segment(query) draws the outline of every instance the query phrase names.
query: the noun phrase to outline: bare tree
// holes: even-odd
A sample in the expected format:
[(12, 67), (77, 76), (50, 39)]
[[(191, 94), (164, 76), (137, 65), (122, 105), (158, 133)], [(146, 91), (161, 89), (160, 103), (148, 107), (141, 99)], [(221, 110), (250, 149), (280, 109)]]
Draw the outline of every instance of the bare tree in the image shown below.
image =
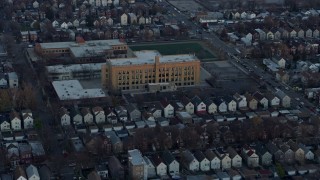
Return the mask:
[(12, 107), (12, 100), (10, 95), (8, 91), (9, 90), (0, 90), (0, 112), (3, 111), (10, 110)]

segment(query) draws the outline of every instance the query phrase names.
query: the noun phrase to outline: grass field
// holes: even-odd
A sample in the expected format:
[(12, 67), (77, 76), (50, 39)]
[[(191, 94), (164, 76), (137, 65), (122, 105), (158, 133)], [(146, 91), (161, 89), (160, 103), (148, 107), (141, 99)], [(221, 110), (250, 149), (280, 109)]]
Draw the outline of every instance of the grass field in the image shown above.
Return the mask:
[(209, 59), (216, 58), (214, 55), (207, 50), (202, 47), (201, 44), (197, 43), (175, 43), (173, 44), (166, 44), (152, 45), (130, 46), (130, 47), (133, 51), (146, 50), (157, 50), (163, 55), (186, 54), (193, 53), (200, 59)]

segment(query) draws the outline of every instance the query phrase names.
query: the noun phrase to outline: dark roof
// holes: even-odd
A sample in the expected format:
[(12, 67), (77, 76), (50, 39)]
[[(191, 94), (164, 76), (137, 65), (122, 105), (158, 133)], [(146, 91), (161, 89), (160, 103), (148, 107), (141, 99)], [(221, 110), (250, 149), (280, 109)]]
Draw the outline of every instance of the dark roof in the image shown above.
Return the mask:
[(155, 155), (151, 157), (151, 161), (152, 161), (154, 166), (156, 167), (162, 163), (163, 163), (163, 162), (160, 156), (159, 155)]
[(206, 159), (205, 155), (199, 150), (197, 150), (194, 154), (195, 158), (200, 162), (204, 160), (205, 159)]
[(173, 162), (175, 159), (171, 152), (169, 151), (164, 151), (162, 155), (162, 159), (165, 163), (167, 165)]
[(191, 101), (195, 106), (200, 104), (202, 101), (198, 96), (194, 96), (191, 100)]

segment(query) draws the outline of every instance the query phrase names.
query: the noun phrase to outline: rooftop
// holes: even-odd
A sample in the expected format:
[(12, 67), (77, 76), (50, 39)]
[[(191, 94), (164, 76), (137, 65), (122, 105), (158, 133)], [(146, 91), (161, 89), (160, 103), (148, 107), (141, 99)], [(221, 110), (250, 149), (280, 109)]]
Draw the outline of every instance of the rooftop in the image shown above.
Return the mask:
[(81, 64), (63, 65), (58, 65), (48, 66), (46, 67), (49, 74), (50, 73), (60, 73), (60, 74), (64, 73), (68, 73), (84, 71), (99, 71), (101, 70), (101, 66), (106, 63), (90, 63), (88, 64)]
[(140, 51), (137, 51), (133, 52), (136, 57), (128, 58), (121, 58), (109, 60), (108, 61), (111, 65), (116, 66), (138, 65), (147, 64), (154, 64), (155, 62), (155, 57), (159, 55), (159, 62), (162, 63), (168, 63), (187, 62), (198, 61), (197, 57), (195, 55), (191, 54), (168, 55), (161, 55), (158, 51), (154, 50), (144, 50)]
[(137, 149), (133, 149), (135, 150), (130, 150), (128, 151), (129, 159), (131, 158), (131, 163), (134, 165), (143, 165), (145, 164), (144, 157), (143, 159), (141, 152)]
[(106, 96), (103, 90), (98, 88), (94, 89), (84, 89), (78, 80), (67, 80), (63, 81), (53, 81), (52, 84), (60, 100), (73, 100), (91, 98), (99, 98), (106, 97)]
[(75, 51), (78, 47), (82, 47), (80, 49), (84, 48), (85, 47), (89, 47), (87, 48), (93, 47), (109, 49), (111, 48), (111, 46), (119, 45), (123, 45), (126, 44), (122, 42), (117, 39), (113, 39), (111, 40), (95, 40), (84, 42), (83, 44), (79, 44), (75, 42), (71, 41), (67, 42), (58, 42), (44, 43), (40, 43), (40, 46), (45, 49), (65, 48), (74, 48)]

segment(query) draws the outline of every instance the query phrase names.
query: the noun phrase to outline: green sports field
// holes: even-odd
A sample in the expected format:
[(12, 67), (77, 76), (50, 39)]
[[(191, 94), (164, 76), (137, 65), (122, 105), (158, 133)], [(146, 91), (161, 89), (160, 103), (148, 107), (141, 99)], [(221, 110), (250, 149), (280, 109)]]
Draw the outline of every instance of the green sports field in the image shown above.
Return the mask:
[(130, 47), (133, 51), (146, 50), (157, 50), (163, 55), (185, 54), (194, 53), (200, 59), (211, 59), (216, 58), (212, 53), (202, 47), (202, 45), (198, 43), (190, 42), (192, 43), (178, 43), (166, 44), (162, 44), (154, 45), (156, 44), (144, 45), (140, 45), (130, 46)]

